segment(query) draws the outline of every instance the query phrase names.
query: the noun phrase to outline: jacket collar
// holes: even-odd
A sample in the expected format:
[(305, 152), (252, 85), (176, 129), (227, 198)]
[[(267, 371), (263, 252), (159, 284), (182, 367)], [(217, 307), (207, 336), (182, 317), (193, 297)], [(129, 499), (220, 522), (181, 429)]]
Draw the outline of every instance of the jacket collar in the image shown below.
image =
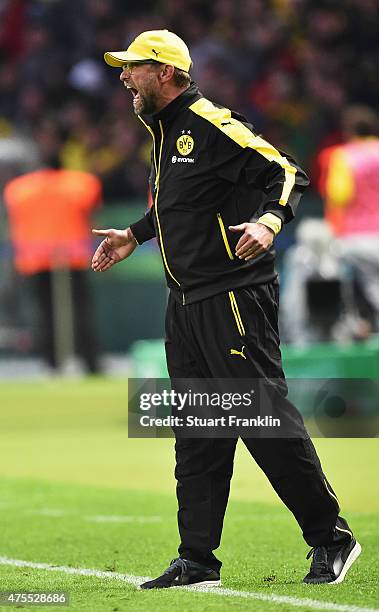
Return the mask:
[(187, 108), (192, 104), (198, 99), (202, 97), (202, 95), (199, 91), (198, 87), (195, 82), (192, 81), (190, 86), (183, 92), (173, 100), (158, 113), (152, 116), (151, 119), (155, 122), (162, 121), (163, 124), (167, 123), (180, 113), (183, 110)]

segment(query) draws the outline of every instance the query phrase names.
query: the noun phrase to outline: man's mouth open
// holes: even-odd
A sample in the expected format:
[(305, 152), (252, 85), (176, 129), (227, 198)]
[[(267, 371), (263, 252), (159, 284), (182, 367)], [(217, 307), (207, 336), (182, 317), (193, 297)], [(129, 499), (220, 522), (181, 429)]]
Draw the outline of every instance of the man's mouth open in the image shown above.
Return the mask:
[(138, 103), (141, 99), (141, 97), (137, 89), (128, 85), (127, 84), (127, 89), (131, 91), (133, 98), (133, 104)]

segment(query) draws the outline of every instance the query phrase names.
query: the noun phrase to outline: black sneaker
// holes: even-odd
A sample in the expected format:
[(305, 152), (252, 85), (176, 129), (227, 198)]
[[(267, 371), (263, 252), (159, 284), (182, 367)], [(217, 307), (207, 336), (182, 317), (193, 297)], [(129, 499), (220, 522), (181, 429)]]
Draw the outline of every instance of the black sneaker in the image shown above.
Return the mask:
[(147, 589), (166, 588), (178, 586), (194, 586), (198, 585), (207, 586), (221, 586), (220, 574), (215, 570), (208, 568), (193, 561), (178, 558), (171, 561), (170, 565), (161, 576), (153, 580), (144, 583), (140, 585), (140, 589)]
[(325, 547), (323, 546), (312, 548), (307, 556), (308, 560), (312, 554), (313, 556), (309, 573), (305, 577), (303, 582), (310, 584), (319, 584), (323, 583), (336, 584), (341, 583), (344, 579), (348, 570), (361, 552), (361, 546), (353, 537), (347, 544)]

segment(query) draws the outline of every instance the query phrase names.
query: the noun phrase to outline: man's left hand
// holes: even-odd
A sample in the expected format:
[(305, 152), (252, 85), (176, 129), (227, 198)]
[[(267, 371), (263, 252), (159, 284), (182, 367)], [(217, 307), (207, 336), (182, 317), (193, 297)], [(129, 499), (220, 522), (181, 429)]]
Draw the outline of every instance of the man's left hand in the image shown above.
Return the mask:
[(229, 230), (233, 232), (243, 232), (236, 246), (236, 256), (247, 261), (255, 258), (268, 249), (272, 244), (275, 236), (273, 231), (264, 225), (259, 223), (243, 223), (235, 226), (229, 226)]

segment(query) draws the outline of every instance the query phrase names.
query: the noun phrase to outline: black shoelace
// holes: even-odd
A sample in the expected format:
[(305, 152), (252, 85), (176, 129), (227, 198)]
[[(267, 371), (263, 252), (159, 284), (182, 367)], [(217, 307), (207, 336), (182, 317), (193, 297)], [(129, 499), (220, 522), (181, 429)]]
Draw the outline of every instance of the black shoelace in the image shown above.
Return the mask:
[(311, 566), (311, 572), (317, 575), (328, 573), (328, 565), (327, 548), (323, 546), (318, 547), (313, 547), (309, 552), (306, 558), (309, 559), (313, 555)]
[(171, 577), (172, 573), (173, 574), (173, 578), (177, 576), (181, 577), (182, 579), (183, 574), (188, 570), (189, 566), (189, 565), (188, 561), (180, 558), (176, 558), (171, 561), (170, 566), (164, 573), (164, 575), (167, 575)]

